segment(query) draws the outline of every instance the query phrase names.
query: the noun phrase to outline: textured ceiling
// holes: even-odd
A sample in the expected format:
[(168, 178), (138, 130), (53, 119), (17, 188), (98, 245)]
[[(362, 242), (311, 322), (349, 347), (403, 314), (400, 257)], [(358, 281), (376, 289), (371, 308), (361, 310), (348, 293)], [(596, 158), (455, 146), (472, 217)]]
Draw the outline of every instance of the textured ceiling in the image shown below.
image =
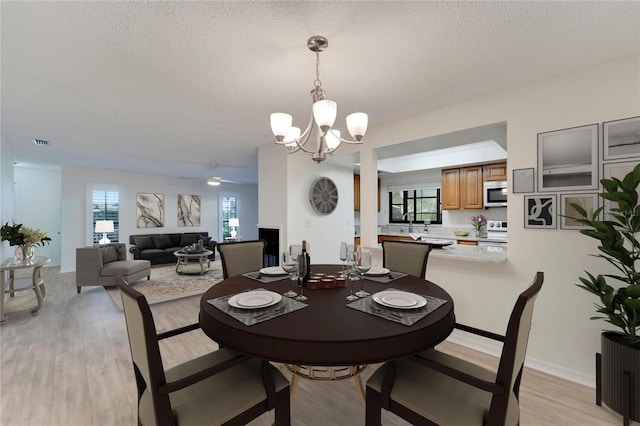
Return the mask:
[[(218, 174), (230, 180), (256, 182), (257, 146), (273, 141), (269, 126), (269, 113), (279, 111), (293, 113), (295, 123), (304, 128), (310, 112), (309, 90), (313, 88), (315, 57), (306, 47), (306, 38), (317, 33), (329, 38), (329, 47), (321, 56), (320, 76), (328, 97), (339, 102), (338, 123), (344, 129), (344, 115), (361, 110), (369, 113), (369, 133), (387, 122), (627, 55), (640, 54), (640, 2), (141, 2), (1, 2), (1, 135), (13, 144), (17, 161), (104, 167), (188, 177), (208, 177), (211, 163), (219, 163)], [(52, 141), (51, 147), (39, 148), (32, 144), (34, 138)]]

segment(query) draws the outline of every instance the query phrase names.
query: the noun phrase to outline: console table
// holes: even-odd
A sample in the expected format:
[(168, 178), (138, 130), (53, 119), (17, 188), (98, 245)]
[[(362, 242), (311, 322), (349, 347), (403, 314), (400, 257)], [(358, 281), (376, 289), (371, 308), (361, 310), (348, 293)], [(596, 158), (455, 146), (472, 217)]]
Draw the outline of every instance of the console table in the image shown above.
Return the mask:
[[(4, 323), (5, 319), (5, 315), (30, 310), (32, 315), (37, 315), (43, 304), (45, 295), (45, 290), (44, 281), (41, 276), (41, 268), (52, 260), (48, 257), (42, 256), (35, 256), (31, 261), (25, 262), (21, 262), (13, 258), (8, 259), (0, 264), (0, 324)], [(15, 271), (30, 269), (33, 269), (30, 285), (20, 287), (16, 287), (16, 282)], [(9, 294), (9, 298), (5, 301), (5, 294)]]

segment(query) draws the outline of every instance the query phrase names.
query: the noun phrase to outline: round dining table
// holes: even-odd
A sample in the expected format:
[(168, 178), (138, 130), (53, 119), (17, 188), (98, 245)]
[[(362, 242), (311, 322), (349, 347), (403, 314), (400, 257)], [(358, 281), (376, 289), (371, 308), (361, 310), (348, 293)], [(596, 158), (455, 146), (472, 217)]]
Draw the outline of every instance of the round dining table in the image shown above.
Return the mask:
[[(418, 353), (434, 346), (442, 341), (453, 331), (455, 320), (453, 299), (445, 290), (430, 281), (408, 275), (387, 283), (378, 282), (366, 279), (362, 281), (365, 289), (372, 294), (392, 288), (445, 300), (444, 304), (409, 326), (348, 307), (349, 286), (314, 290), (304, 289), (306, 307), (250, 326), (245, 325), (209, 302), (209, 300), (254, 289), (261, 288), (282, 294), (289, 289), (290, 281), (287, 277), (278, 281), (263, 283), (242, 275), (238, 275), (224, 280), (212, 286), (201, 298), (199, 320), (203, 332), (220, 345), (256, 358), (287, 364), (327, 366), (370, 364), (396, 359)], [(333, 274), (342, 269), (341, 265), (311, 265), (312, 272)], [(356, 290), (361, 285), (358, 280)]]

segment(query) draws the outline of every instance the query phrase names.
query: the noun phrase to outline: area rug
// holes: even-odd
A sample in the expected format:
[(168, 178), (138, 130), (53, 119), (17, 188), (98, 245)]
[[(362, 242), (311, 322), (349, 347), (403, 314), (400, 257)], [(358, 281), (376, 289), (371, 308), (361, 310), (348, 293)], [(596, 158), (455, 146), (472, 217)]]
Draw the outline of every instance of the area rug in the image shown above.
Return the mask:
[[(145, 295), (149, 304), (154, 304), (196, 295), (202, 294), (213, 285), (223, 280), (222, 266), (219, 259), (211, 263), (209, 271), (201, 275), (195, 274), (177, 274), (175, 270), (175, 265), (157, 266), (151, 268), (151, 280), (143, 279), (131, 284), (133, 288)], [(121, 310), (123, 309), (121, 296), (117, 287), (104, 287), (116, 306)]]

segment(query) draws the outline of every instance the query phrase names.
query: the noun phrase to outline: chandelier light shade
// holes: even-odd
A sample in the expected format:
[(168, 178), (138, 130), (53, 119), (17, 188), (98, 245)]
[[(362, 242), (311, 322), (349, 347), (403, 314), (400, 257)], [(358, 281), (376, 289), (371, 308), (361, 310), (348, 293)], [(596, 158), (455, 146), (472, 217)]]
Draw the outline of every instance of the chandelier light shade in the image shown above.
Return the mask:
[[(285, 113), (272, 113), (270, 119), (271, 129), (275, 137), (275, 143), (284, 145), (290, 154), (300, 151), (312, 156), (313, 160), (319, 163), (325, 160), (327, 154), (332, 154), (343, 142), (353, 144), (362, 143), (362, 139), (366, 132), (368, 125), (368, 115), (362, 112), (353, 113), (346, 117), (347, 128), (354, 140), (343, 139), (339, 130), (333, 128), (337, 114), (337, 102), (325, 98), (325, 93), (319, 75), (319, 53), (328, 47), (328, 40), (322, 36), (313, 36), (308, 39), (307, 47), (316, 54), (316, 78), (314, 82), (314, 87), (311, 91), (312, 99), (312, 113), (306, 129), (302, 132), (300, 128), (292, 126), (294, 117)], [(312, 133), (315, 134), (315, 146), (309, 141)]]
[(110, 241), (105, 234), (114, 232), (114, 222), (111, 220), (97, 220), (95, 226), (95, 233), (103, 233), (103, 238), (99, 241), (99, 245), (108, 244), (111, 242)]

